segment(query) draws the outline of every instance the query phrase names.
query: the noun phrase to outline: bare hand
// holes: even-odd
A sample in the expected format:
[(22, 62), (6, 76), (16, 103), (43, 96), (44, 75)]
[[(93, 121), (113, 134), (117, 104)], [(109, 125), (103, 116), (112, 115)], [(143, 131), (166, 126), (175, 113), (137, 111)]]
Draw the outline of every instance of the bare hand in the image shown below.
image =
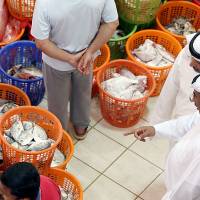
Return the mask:
[(86, 49), (84, 49), (84, 50), (76, 54), (71, 54), (71, 60), (70, 58), (69, 63), (75, 67), (77, 67), (80, 60), (83, 55), (86, 51)]
[(145, 142), (145, 138), (147, 137), (151, 137), (155, 136), (155, 128), (152, 126), (145, 126), (135, 129), (130, 133), (123, 134), (126, 136), (134, 134), (135, 137), (139, 140)]
[(93, 54), (91, 52), (87, 50), (83, 56), (81, 58), (78, 64), (77, 68), (81, 73), (86, 75), (89, 74), (91, 65), (92, 65), (93, 61)]

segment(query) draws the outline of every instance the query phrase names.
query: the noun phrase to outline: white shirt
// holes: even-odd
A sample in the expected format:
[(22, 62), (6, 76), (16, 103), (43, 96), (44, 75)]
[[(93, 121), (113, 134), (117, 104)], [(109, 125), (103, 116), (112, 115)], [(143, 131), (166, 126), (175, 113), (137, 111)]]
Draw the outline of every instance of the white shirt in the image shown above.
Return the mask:
[(173, 148), (169, 154), (167, 159), (165, 173), (165, 180), (167, 189), (167, 193), (165, 195), (161, 200), (200, 200), (200, 115), (197, 111), (194, 114), (181, 117), (177, 119), (161, 123), (154, 126), (156, 130), (156, 135), (164, 137), (171, 139), (180, 140)]
[(190, 102), (189, 97), (192, 95), (193, 91), (192, 86), (191, 88), (191, 83), (193, 79), (198, 73), (194, 71), (194, 69), (190, 66), (191, 58), (188, 45), (186, 45), (186, 47), (181, 51), (176, 59), (174, 64), (168, 76), (160, 94), (157, 101), (150, 119), (151, 123), (155, 124), (175, 118), (185, 115), (193, 113), (196, 111), (196, 106), (195, 108), (194, 103)]
[[(54, 43), (58, 47), (71, 53), (75, 53), (87, 48), (95, 37), (99, 29), (101, 21), (108, 23), (117, 20), (118, 16), (116, 6), (114, 0), (49, 0), (37, 0), (36, 3), (33, 16), (31, 34), (36, 38), (40, 40), (48, 39)], [(57, 60), (50, 57), (43, 53), (43, 59), (47, 64), (56, 69), (62, 71), (68, 71), (74, 68), (68, 63)]]

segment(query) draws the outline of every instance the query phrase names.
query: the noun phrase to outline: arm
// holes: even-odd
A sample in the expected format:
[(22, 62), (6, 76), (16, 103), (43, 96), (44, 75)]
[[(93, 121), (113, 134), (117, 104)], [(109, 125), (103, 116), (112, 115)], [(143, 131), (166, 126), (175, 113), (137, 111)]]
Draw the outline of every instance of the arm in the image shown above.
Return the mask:
[[(116, 21), (108, 23), (102, 23), (97, 34), (95, 38), (91, 44), (88, 48), (80, 61), (78, 65), (78, 69), (81, 71), (85, 71), (82, 73), (88, 74), (89, 72), (89, 67), (91, 66), (93, 59), (93, 54), (98, 50), (111, 38), (114, 33), (116, 29), (119, 24), (118, 20), (116, 20)], [(87, 69), (84, 69), (85, 68)]]
[(41, 40), (37, 39), (35, 39), (37, 47), (43, 51), (46, 55), (55, 59), (70, 63), (72, 65), (76, 67), (78, 64), (78, 62), (85, 51), (81, 51), (80, 53), (75, 54), (71, 54), (59, 48), (52, 42), (48, 39)]
[(102, 15), (101, 19), (102, 23), (99, 28), (99, 30), (96, 36), (92, 42), (91, 43), (83, 57), (81, 59), (78, 65), (78, 69), (83, 73), (85, 74), (89, 73), (89, 69), (92, 63), (93, 59), (93, 54), (98, 50), (111, 38), (114, 33), (114, 32), (119, 24), (118, 20), (118, 16), (116, 7), (115, 2), (114, 0), (106, 0), (102, 11)]
[(192, 127), (194, 125), (200, 122), (200, 116), (198, 112), (195, 113), (190, 115), (183, 116), (173, 120), (168, 121), (154, 125), (155, 130), (156, 134), (155, 135), (159, 137), (162, 137), (167, 138), (173, 140), (177, 140), (179, 139), (187, 133)]
[(184, 116), (177, 119), (172, 120), (161, 123), (154, 126), (145, 126), (135, 129), (131, 132), (130, 133), (126, 133), (125, 136), (129, 135), (134, 134), (137, 139), (144, 142), (146, 137), (155, 137), (153, 136), (163, 137), (174, 140), (178, 140), (179, 139), (183, 136), (191, 129), (193, 125), (196, 125), (200, 123), (200, 116), (198, 112), (195, 113), (191, 115), (188, 115)]
[(74, 55), (64, 51), (56, 46), (53, 42), (49, 40), (49, 36), (51, 31), (51, 25), (47, 10), (46, 1), (42, 0), (37, 0), (35, 6), (33, 15), (31, 33), (36, 39), (36, 43), (37, 47), (43, 51), (48, 56), (62, 61), (67, 62), (75, 66), (77, 66), (78, 62), (84, 51)]

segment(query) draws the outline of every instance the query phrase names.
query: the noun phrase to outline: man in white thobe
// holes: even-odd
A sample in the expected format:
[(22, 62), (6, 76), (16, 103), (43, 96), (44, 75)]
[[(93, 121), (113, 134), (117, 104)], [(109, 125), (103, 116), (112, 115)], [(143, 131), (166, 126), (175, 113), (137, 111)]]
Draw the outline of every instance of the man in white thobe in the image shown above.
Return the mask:
[[(151, 124), (156, 124), (161, 122), (179, 117), (185, 115), (190, 114), (196, 111), (196, 107), (190, 102), (188, 96), (192, 95), (192, 89), (190, 83), (194, 76), (200, 73), (200, 62), (196, 56), (193, 56), (189, 48), (191, 39), (193, 38), (195, 34), (187, 36), (187, 41), (188, 43), (180, 53), (176, 59), (174, 64), (170, 72), (159, 96), (153, 111), (150, 117)], [(198, 53), (200, 53), (200, 36), (198, 35), (194, 41), (197, 46)]]
[(136, 129), (131, 133), (125, 135), (134, 134), (137, 139), (144, 141), (146, 137), (151, 137), (155, 136), (169, 138), (167, 139), (179, 141), (172, 149), (169, 154), (166, 162), (165, 171), (165, 180), (167, 191), (162, 200), (200, 200), (200, 113), (200, 75), (198, 75), (192, 80), (193, 95), (192, 100), (198, 111), (192, 114), (184, 116), (152, 126), (145, 126)]

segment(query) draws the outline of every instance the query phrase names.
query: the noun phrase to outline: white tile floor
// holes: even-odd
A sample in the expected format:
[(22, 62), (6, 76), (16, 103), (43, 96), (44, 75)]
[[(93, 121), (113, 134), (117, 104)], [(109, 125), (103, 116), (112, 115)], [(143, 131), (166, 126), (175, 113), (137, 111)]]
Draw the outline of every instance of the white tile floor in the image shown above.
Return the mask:
[[(67, 170), (76, 176), (80, 181), (84, 190), (84, 200), (122, 200), (120, 199), (129, 200), (160, 200), (165, 192), (163, 177), (164, 165), (166, 155), (168, 151), (168, 141), (159, 139), (153, 139), (152, 141), (144, 143), (136, 140), (133, 136), (124, 137), (123, 133), (128, 132), (133, 128), (123, 129), (114, 127), (109, 124), (102, 118), (98, 103), (98, 99), (96, 98), (92, 99), (91, 119), (90, 128), (86, 139), (82, 141), (74, 140), (75, 150), (73, 158), (68, 165)], [(157, 98), (154, 97), (149, 99), (145, 115), (135, 127), (148, 124), (149, 117)], [(46, 108), (48, 103), (44, 100), (40, 105), (41, 107)], [(71, 127), (68, 132), (74, 132)]]

